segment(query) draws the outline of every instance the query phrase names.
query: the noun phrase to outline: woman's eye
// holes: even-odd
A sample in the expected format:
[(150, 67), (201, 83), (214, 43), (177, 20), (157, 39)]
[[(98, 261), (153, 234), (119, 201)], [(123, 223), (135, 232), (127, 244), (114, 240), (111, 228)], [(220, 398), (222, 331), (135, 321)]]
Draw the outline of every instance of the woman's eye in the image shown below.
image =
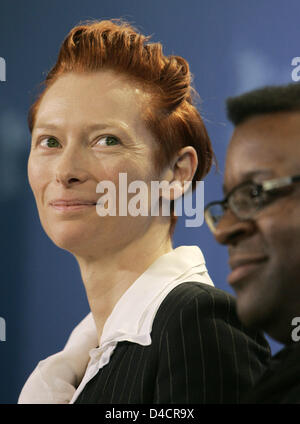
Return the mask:
[(53, 137), (48, 137), (41, 141), (41, 146), (49, 148), (55, 148), (60, 146), (59, 142)]
[(119, 139), (113, 136), (105, 136), (103, 137), (102, 137), (97, 141), (96, 145), (111, 146), (115, 145), (120, 144)]

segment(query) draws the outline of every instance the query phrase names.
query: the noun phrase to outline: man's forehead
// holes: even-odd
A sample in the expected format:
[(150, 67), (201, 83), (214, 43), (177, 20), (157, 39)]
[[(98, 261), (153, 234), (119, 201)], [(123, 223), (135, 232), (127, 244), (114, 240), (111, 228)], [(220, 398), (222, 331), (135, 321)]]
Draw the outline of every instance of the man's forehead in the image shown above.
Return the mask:
[(287, 111), (285, 112), (280, 112), (256, 115), (252, 116), (236, 126), (231, 137), (230, 145), (235, 145), (235, 140), (247, 142), (251, 142), (257, 139), (263, 145), (273, 145), (273, 147), (279, 147), (283, 150), (286, 146), (286, 141), (294, 141), (300, 146), (300, 111)]
[(266, 147), (256, 139), (239, 138), (237, 137), (232, 139), (229, 145), (226, 158), (224, 178), (224, 191), (227, 192), (234, 186), (246, 181), (256, 181), (267, 178), (273, 178), (276, 174), (277, 163), (282, 162), (282, 158), (280, 152), (278, 157), (274, 154), (275, 152), (270, 153), (270, 149)]
[(281, 113), (270, 115), (265, 115), (254, 117), (236, 127), (231, 138), (227, 152), (224, 179), (224, 189), (226, 192), (239, 183), (250, 180), (254, 181), (269, 178), (274, 178), (295, 172), (300, 172), (300, 112), (292, 113)]

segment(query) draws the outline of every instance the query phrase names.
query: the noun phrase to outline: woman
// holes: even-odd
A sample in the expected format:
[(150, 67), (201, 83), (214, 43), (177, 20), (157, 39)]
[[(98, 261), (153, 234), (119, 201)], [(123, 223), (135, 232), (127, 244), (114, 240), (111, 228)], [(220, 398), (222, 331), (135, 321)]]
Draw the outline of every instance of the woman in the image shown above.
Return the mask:
[[(207, 272), (201, 250), (196, 246), (173, 249), (171, 237), (175, 225), (174, 200), (183, 194), (186, 180), (194, 183), (202, 179), (210, 169), (213, 155), (210, 141), (200, 116), (192, 100), (191, 76), (187, 62), (182, 57), (164, 56), (160, 43), (152, 43), (126, 23), (103, 21), (72, 28), (61, 47), (57, 62), (46, 78), (44, 91), (30, 110), (29, 125), (32, 135), (32, 145), (28, 165), (29, 181), (35, 197), (41, 222), (47, 234), (58, 246), (71, 252), (78, 262), (92, 314), (75, 331), (63, 352), (43, 362), (27, 382), (20, 397), (20, 403), (43, 401), (82, 403), (203, 403), (238, 402), (243, 391), (249, 388), (269, 357), (269, 352), (263, 339), (256, 334), (244, 334), (234, 312), (234, 303), (228, 294), (214, 288)], [(143, 214), (120, 213), (125, 210), (119, 196), (125, 189), (120, 184), (120, 176), (125, 174), (128, 184), (142, 181), (147, 189), (140, 201)], [(110, 182), (118, 195), (111, 205), (109, 198), (99, 200), (102, 182)], [(159, 199), (153, 199), (151, 188), (152, 181), (163, 181), (176, 190), (161, 190)], [(172, 217), (151, 213), (153, 205), (161, 212), (162, 202), (170, 196)], [(86, 370), (87, 353), (93, 345), (90, 361)], [(134, 200), (133, 192), (128, 192), (128, 203)], [(43, 390), (37, 380), (42, 371)], [(94, 336), (92, 318), (96, 326), (97, 342)]]

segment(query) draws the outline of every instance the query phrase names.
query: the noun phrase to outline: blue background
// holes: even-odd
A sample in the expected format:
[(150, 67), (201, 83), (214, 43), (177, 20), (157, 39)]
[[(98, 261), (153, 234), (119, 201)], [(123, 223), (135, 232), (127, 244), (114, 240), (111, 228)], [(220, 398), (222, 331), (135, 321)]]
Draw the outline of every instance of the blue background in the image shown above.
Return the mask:
[[(163, 42), (165, 54), (183, 55), (189, 62), (194, 76), (194, 84), (203, 99), (202, 111), (221, 169), (218, 174), (214, 167), (205, 183), (205, 202), (221, 197), (221, 186), (225, 152), (232, 128), (226, 119), (224, 101), (228, 97), (262, 85), (291, 82), (292, 58), (300, 55), (299, 38), (300, 1), (296, 0), (126, 0), (50, 0), (0, 0), (0, 56), (6, 59), (7, 82), (0, 82), (0, 230), (1, 238), (0, 253), (1, 261), (0, 314), (6, 321), (6, 341), (0, 342), (0, 403), (16, 403), (21, 387), (38, 361), (62, 348), (70, 331), (89, 310), (76, 261), (70, 254), (57, 248), (45, 235), (40, 225), (33, 197), (27, 181), (26, 168), (31, 136), (26, 125), (27, 111), (35, 96), (37, 87), (55, 61), (60, 43), (72, 27), (83, 20), (123, 17), (133, 23), (145, 34), (152, 34), (152, 40)], [(174, 244), (198, 244), (205, 255), (210, 274), (216, 286), (231, 292), (226, 280), (228, 270), (226, 249), (216, 244), (205, 225), (199, 228), (185, 228), (181, 218), (175, 233)], [(271, 341), (272, 351), (276, 352), (281, 346)]]

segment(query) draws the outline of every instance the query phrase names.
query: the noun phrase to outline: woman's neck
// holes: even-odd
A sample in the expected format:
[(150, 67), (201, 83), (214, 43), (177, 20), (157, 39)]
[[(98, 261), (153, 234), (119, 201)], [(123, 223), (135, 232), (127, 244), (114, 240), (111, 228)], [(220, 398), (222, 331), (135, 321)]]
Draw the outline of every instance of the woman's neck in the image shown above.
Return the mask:
[(135, 241), (121, 250), (113, 253), (105, 254), (101, 248), (99, 248), (100, 256), (96, 258), (77, 257), (80, 268), (82, 278), (86, 291), (89, 303), (97, 328), (98, 340), (100, 340), (105, 322), (112, 311), (115, 305), (125, 292), (134, 282), (156, 259), (172, 250), (172, 243), (170, 237), (166, 234), (162, 233), (153, 238), (146, 234), (143, 238)]

